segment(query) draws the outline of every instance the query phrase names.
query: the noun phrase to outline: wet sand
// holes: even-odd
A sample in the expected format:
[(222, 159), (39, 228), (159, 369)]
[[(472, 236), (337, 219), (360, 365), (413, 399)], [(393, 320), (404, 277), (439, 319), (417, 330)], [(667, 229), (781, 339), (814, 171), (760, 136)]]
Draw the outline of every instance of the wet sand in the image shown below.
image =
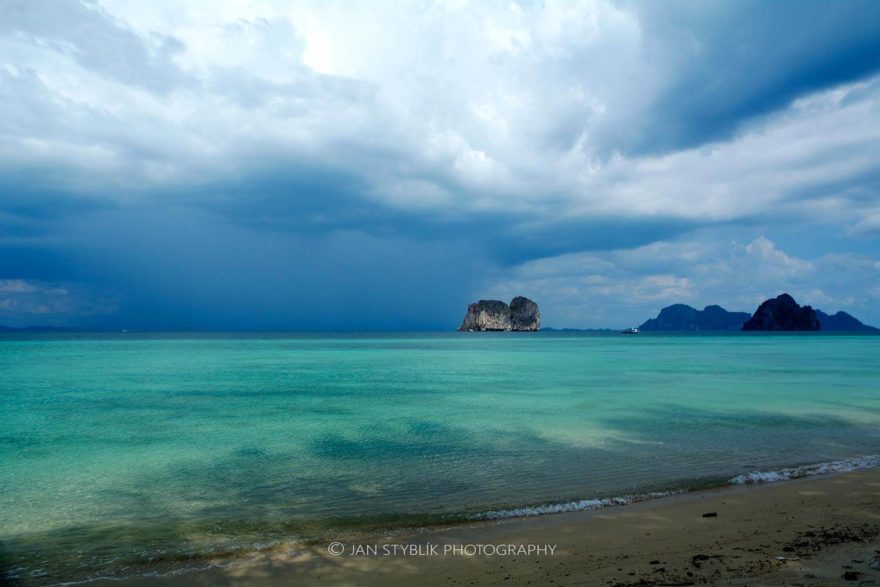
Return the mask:
[[(172, 576), (132, 578), (105, 583), (109, 585), (225, 585), (230, 586), (321, 585), (678, 585), (701, 584), (750, 585), (880, 585), (880, 570), (869, 565), (880, 558), (880, 468), (757, 486), (731, 487), (672, 496), (646, 502), (589, 512), (578, 512), (438, 528), (343, 544), (343, 555), (332, 556), (324, 544), (297, 551), (263, 552), (235, 564)], [(460, 553), (464, 545), (530, 545), (545, 547), (544, 553), (470, 556)], [(395, 544), (408, 545), (423, 556), (386, 555)], [(359, 544), (363, 552), (351, 554)], [(439, 554), (429, 554), (432, 544)]]

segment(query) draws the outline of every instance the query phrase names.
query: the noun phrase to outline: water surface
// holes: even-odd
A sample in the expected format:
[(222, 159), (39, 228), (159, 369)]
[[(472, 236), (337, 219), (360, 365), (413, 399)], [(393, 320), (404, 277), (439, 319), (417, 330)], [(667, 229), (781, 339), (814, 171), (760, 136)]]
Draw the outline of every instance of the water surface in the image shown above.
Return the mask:
[(551, 333), (479, 334), (238, 334), (0, 335), (0, 562), (8, 576), (37, 584), (192, 564), (211, 556), (227, 557), (275, 543), (329, 539), (342, 533), (459, 519), (490, 511), (571, 500), (697, 487), (748, 472), (880, 453), (880, 337), (825, 335), (618, 335)]

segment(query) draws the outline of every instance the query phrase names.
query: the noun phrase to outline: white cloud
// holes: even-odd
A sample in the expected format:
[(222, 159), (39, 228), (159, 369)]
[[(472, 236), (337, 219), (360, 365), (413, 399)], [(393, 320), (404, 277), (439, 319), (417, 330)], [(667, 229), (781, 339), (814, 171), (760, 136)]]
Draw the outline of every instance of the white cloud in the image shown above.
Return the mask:
[(716, 303), (732, 311), (753, 311), (761, 301), (784, 292), (791, 293), (801, 304), (811, 304), (831, 313), (845, 310), (865, 320), (877, 320), (876, 308), (880, 302), (880, 267), (872, 257), (852, 254), (826, 254), (810, 261), (790, 256), (764, 236), (747, 243), (690, 240), (672, 243), (658, 243), (625, 251), (572, 254), (529, 262), (514, 270), (512, 275), (497, 276), (490, 288), (491, 296), (505, 299), (523, 292), (551, 310), (544, 318), (548, 326), (585, 327), (622, 326), (631, 323), (637, 324), (654, 315), (663, 307), (675, 303), (686, 303), (699, 308)]
[[(822, 203), (833, 199), (841, 224), (856, 225), (861, 208), (834, 188), (872, 172), (880, 145), (880, 111), (877, 84), (851, 84), (796, 101), (785, 113), (729, 141), (658, 156), (604, 156), (606, 135), (646, 109), (677, 64), (650, 60), (639, 14), (615, 3), (430, 3), (426, 5), (375, 3), (190, 2), (182, 12), (177, 3), (104, 0), (78, 13), (69, 9), (70, 30), (30, 19), (0, 39), (0, 53), (12, 116), (3, 124), (2, 166), (53, 170), (65, 186), (123, 201), (144, 191), (233, 180), (258, 172), (269, 163), (319, 164), (359, 176), (372, 186), (370, 197), (390, 206), (446, 213), (516, 211), (549, 220), (606, 217), (665, 217), (701, 222), (728, 221), (781, 212), (800, 201), (799, 214), (826, 217)], [(409, 203), (396, 183), (434, 184), (434, 190), (415, 190)], [(99, 33), (111, 44), (102, 51), (84, 35)], [(111, 57), (115, 51), (142, 69), (125, 69)]]
[(32, 284), (24, 280), (18, 279), (5, 279), (0, 281), (0, 294), (26, 294), (36, 291), (36, 287)]
[(864, 212), (865, 216), (853, 226), (850, 232), (857, 235), (864, 234), (871, 234), (880, 233), (880, 210), (869, 210)]

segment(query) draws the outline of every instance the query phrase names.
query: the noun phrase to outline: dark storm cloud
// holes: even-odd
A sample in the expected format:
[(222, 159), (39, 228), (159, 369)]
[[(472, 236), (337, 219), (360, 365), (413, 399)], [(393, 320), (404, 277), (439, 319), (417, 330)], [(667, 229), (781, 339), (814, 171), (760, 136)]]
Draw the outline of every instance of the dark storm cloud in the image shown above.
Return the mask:
[(322, 234), (300, 234), (289, 231), (259, 231), (237, 225), (224, 218), (190, 208), (135, 208), (94, 215), (65, 237), (79, 251), (72, 261), (89, 281), (103, 284), (119, 295), (119, 313), (104, 323), (138, 329), (178, 328), (182, 324), (201, 329), (386, 329), (403, 325), (420, 330), (446, 327), (441, 317), (455, 311), (479, 258), (468, 261), (468, 250), (457, 244), (433, 246), (404, 238), (377, 238), (358, 231), (338, 231)]
[(638, 11), (645, 38), (645, 49), (668, 73), (659, 93), (650, 103), (644, 116), (621, 145), (612, 143), (610, 147), (641, 154), (695, 147), (707, 142), (728, 139), (745, 124), (783, 108), (802, 95), (867, 77), (880, 71), (880, 11), (874, 1), (837, 2), (825, 0), (797, 2), (770, 2), (749, 0), (738, 2), (641, 2), (631, 4)]

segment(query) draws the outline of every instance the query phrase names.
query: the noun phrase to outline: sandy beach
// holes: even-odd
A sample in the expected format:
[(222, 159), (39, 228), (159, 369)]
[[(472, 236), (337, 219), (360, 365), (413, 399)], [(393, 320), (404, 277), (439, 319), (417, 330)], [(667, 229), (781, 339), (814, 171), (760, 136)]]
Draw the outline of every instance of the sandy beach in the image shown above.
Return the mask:
[(756, 486), (737, 486), (671, 496), (641, 503), (599, 510), (476, 523), (397, 534), (333, 546), (343, 554), (332, 555), (326, 543), (298, 551), (265, 552), (235, 564), (177, 575), (111, 581), (108, 585), (184, 584), (193, 585), (467, 585), (490, 584), (533, 585), (665, 585), (712, 584), (747, 585), (880, 585), (880, 570), (870, 567), (880, 556), (880, 470), (874, 469)]

